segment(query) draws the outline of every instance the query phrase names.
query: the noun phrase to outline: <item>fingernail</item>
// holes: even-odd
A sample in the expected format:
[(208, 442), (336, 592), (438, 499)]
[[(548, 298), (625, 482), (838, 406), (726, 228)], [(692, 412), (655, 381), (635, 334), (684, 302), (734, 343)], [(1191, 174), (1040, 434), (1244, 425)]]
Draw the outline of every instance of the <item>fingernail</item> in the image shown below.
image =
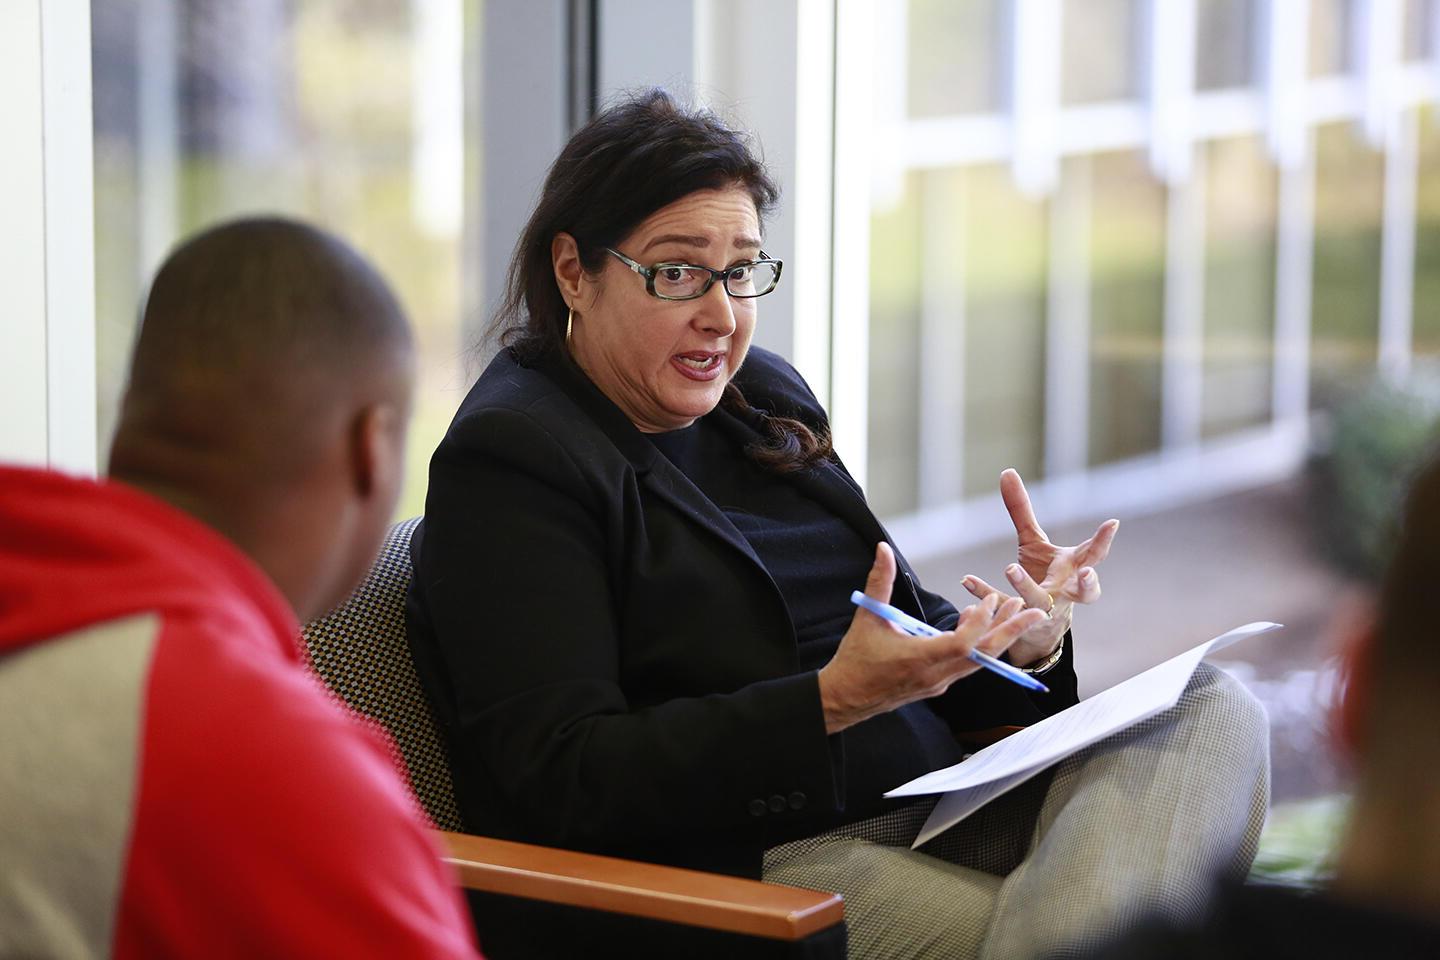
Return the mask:
[(1093, 572), (1087, 569), (1079, 572), (1078, 578), (1083, 582), (1089, 582), (1093, 575)]
[(1006, 568), (1006, 574), (1008, 578), (1014, 581), (1018, 581), (1021, 577), (1022, 571), (1018, 565), (1013, 564)]

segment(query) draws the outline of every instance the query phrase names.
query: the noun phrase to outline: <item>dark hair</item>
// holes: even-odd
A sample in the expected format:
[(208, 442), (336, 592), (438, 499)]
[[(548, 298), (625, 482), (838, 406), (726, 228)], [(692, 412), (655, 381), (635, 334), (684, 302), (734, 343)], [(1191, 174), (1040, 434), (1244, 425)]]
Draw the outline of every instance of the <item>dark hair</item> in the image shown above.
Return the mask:
[[(568, 309), (554, 278), (551, 249), (553, 238), (562, 231), (575, 238), (584, 270), (593, 274), (604, 268), (604, 247), (616, 245), (652, 213), (696, 191), (741, 186), (750, 193), (762, 222), (778, 202), (779, 191), (746, 138), (709, 111), (683, 107), (662, 89), (650, 89), (603, 110), (574, 134), (550, 168), (539, 200), (517, 244), (508, 271), (504, 299), (486, 334), (527, 361), (563, 353)], [(764, 467), (783, 473), (797, 471), (832, 454), (828, 431), (813, 429), (798, 420), (767, 414), (750, 406), (735, 383), (727, 384), (720, 404), (762, 424), (767, 439), (747, 447), (747, 454)]]

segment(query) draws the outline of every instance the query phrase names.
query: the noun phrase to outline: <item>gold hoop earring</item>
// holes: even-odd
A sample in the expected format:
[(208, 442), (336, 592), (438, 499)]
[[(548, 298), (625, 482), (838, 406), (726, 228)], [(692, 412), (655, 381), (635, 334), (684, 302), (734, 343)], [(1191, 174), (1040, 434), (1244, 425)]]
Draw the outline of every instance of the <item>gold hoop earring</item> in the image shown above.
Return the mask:
[(568, 309), (567, 322), (565, 334), (565, 340), (567, 345), (571, 342), (573, 329), (573, 320), (574, 314), (573, 307)]

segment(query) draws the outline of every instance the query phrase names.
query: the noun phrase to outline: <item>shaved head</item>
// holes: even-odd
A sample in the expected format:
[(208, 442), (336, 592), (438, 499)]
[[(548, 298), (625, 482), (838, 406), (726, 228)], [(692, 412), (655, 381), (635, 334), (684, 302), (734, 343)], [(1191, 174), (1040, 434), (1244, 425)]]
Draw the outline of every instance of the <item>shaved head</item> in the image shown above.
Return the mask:
[(374, 555), (398, 489), (414, 376), (414, 343), (404, 312), (380, 274), (344, 242), (314, 227), (276, 217), (228, 222), (189, 239), (173, 252), (156, 275), (146, 300), (110, 461), (110, 474), (189, 510), (249, 549), (290, 595), (301, 615), (316, 615), (315, 604), (341, 600)]
[(176, 249), (156, 276), (146, 302), (128, 382), (116, 452), (120, 456), (128, 433), (140, 429), (158, 439), (169, 438), (199, 454), (214, 448), (245, 455), (247, 463), (286, 476), (286, 464), (295, 465), (340, 397), (382, 393), (389, 380), (408, 375), (413, 349), (410, 329), (400, 306), (381, 276), (345, 243), (313, 227), (281, 218), (237, 220), (199, 234)]

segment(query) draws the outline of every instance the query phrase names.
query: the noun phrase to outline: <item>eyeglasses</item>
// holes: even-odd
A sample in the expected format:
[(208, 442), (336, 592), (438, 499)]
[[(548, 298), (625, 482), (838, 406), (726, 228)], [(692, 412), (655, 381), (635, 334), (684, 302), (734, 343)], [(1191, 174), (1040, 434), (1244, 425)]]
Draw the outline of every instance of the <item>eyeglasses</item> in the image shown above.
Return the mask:
[(663, 300), (679, 301), (695, 299), (704, 296), (717, 280), (723, 281), (726, 292), (732, 297), (744, 299), (759, 297), (772, 292), (778, 284), (783, 266), (783, 261), (769, 259), (762, 249), (759, 260), (741, 262), (721, 270), (686, 263), (664, 262), (645, 267), (614, 249), (605, 246), (605, 251), (613, 255), (646, 280), (646, 289), (649, 294)]

